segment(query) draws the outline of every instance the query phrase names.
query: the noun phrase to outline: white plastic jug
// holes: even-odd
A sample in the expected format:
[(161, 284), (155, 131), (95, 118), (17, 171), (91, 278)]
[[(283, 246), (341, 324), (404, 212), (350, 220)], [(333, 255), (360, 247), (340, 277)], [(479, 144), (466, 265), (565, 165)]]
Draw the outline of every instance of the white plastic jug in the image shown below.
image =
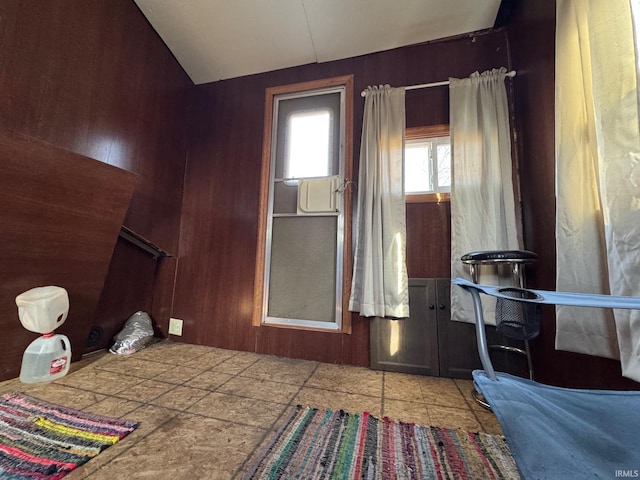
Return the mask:
[(69, 340), (65, 335), (50, 333), (42, 336), (33, 341), (24, 352), (23, 357), (20, 374), (20, 380), (24, 383), (32, 383), (52, 381), (63, 376), (68, 372), (71, 361), (71, 348)]
[(43, 334), (52, 332), (57, 328), (63, 324), (67, 317), (69, 308), (69, 300), (67, 291), (64, 288), (56, 286), (46, 286), (31, 289), (17, 296), (15, 300), (18, 310), (19, 319), (25, 328), (30, 331)]

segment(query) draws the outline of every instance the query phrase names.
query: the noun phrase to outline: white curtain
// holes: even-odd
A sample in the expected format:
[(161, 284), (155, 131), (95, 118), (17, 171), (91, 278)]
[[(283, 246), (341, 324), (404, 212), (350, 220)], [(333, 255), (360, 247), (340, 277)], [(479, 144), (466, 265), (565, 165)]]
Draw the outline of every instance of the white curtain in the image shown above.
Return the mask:
[(359, 172), (354, 266), (349, 310), (357, 312), (366, 317), (404, 318), (409, 316), (408, 291), (408, 282), (406, 266), (406, 223), (403, 170), (405, 123), (405, 88), (392, 88), (388, 86), (367, 88), (362, 134)]
[[(558, 0), (556, 35), (556, 92), (555, 97), (557, 205), (556, 241), (558, 290), (640, 296), (640, 140), (638, 119), (637, 70), (632, 11), (628, 0)], [(565, 307), (557, 309), (556, 348), (611, 358), (621, 358), (623, 375), (640, 382), (640, 315), (637, 311), (617, 310), (613, 312), (595, 310), (587, 311)]]
[[(520, 250), (512, 176), (511, 142), (507, 96), (504, 82), (507, 71), (503, 67), (480, 74), (477, 72), (467, 79), (450, 79), (450, 125), (453, 150), (453, 173), (451, 195), (451, 252), (452, 278), (460, 277), (470, 279), (468, 268), (460, 261), (463, 255), (470, 252), (485, 250)], [(474, 318), (470, 296), (455, 287), (451, 292), (451, 307), (452, 319), (458, 321), (473, 322)], [(480, 267), (480, 282), (486, 284), (512, 284), (509, 276), (505, 281), (490, 267)], [(495, 323), (495, 301), (483, 302), (486, 323)]]

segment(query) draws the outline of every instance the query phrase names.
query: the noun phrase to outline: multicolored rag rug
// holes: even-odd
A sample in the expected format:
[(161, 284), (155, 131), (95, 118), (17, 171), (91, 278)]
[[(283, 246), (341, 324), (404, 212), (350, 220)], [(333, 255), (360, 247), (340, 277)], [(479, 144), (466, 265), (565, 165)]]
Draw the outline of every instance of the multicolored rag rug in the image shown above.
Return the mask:
[(380, 420), (367, 413), (355, 414), (297, 406), (274, 437), (263, 450), (258, 452), (244, 478), (249, 479), (411, 479), (519, 479), (518, 470), (503, 437), (481, 433), (466, 432), (461, 430), (422, 426), (384, 418)]
[(63, 477), (75, 468), (83, 464), (133, 431), (139, 425), (134, 422), (87, 413), (47, 402), (19, 393), (13, 393), (0, 396), (0, 479), (58, 479)]

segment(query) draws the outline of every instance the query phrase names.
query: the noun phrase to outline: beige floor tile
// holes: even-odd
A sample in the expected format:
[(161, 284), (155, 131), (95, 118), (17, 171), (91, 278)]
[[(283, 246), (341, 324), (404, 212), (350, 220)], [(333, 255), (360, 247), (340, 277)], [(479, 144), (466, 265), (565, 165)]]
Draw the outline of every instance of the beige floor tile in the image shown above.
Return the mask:
[(165, 423), (179, 414), (179, 412), (154, 405), (143, 405), (124, 416), (125, 419), (135, 421), (139, 423), (138, 427), (134, 432), (134, 434), (141, 434), (145, 435), (149, 433)]
[(113, 397), (108, 397), (100, 401), (83, 409), (83, 411), (94, 413), (100, 415), (118, 418), (122, 417), (143, 405), (139, 402)]
[(189, 412), (223, 420), (233, 422), (269, 429), (282, 413), (287, 405), (272, 402), (226, 394), (214, 392), (209, 394), (187, 409)]
[(368, 396), (345, 392), (339, 392), (308, 387), (304, 387), (294, 399), (294, 403), (312, 407), (336, 410), (342, 409), (350, 413), (361, 413), (365, 411), (370, 412), (372, 416), (380, 417), (381, 413), (381, 397)]
[(218, 392), (253, 398), (278, 403), (288, 404), (298, 392), (300, 387), (288, 384), (237, 376), (233, 378), (217, 389)]
[(475, 401), (472, 396), (472, 392), (474, 388), (473, 382), (469, 380), (465, 380), (455, 379), (455, 382), (464, 397), (466, 401), (468, 406), (474, 411), (479, 412), (488, 412), (488, 410)]
[(89, 391), (85, 391), (59, 384), (54, 381), (49, 383), (23, 384), (23, 387), (17, 390), (45, 401), (59, 404), (71, 408), (81, 410), (100, 401), (106, 399), (105, 395)]
[(207, 391), (184, 386), (176, 386), (176, 387), (164, 394), (151, 401), (155, 405), (167, 408), (173, 408), (179, 410), (185, 410), (202, 398), (208, 394)]
[(236, 355), (237, 351), (234, 351), (216, 348), (211, 347), (208, 351), (195, 359), (185, 363), (184, 366), (195, 366), (207, 369), (214, 367)]
[(192, 345), (178, 342), (168, 341), (163, 341), (154, 344), (134, 354), (136, 358), (174, 365), (181, 365), (193, 361), (210, 351), (210, 347), (196, 345)]
[(320, 364), (316, 370), (306, 383), (306, 386), (311, 387), (334, 390), (344, 392), (381, 397), (382, 393), (382, 388), (383, 372), (371, 370), (367, 368), (350, 366), (327, 364)]
[(301, 386), (310, 376), (319, 364), (316, 362), (268, 356), (264, 356), (261, 360), (253, 364), (239, 374), (244, 377), (249, 377), (261, 380), (267, 380)]
[(206, 368), (198, 367), (175, 365), (170, 367), (169, 366), (162, 364), (159, 370), (160, 374), (153, 378), (154, 380), (168, 383), (179, 384), (185, 383), (201, 373)]
[(499, 435), (503, 435), (503, 431), (496, 417), (492, 412), (486, 411), (476, 411), (474, 412), (480, 423), (483, 431), (490, 434)]
[(113, 361), (98, 365), (94, 368), (113, 372), (128, 376), (133, 376), (148, 379), (158, 376), (162, 371), (163, 365), (157, 362), (147, 361), (130, 356), (126, 357), (121, 357), (117, 356)]
[(204, 371), (183, 384), (186, 386), (203, 389), (211, 391), (215, 390), (226, 382), (233, 378), (235, 376), (215, 371)]
[(130, 434), (92, 459), (84, 465), (73, 471), (69, 475), (65, 477), (65, 480), (76, 480), (88, 477), (91, 478), (98, 478), (91, 474), (109, 462), (114, 458), (122, 454), (131, 448), (159, 427), (178, 415), (179, 412), (151, 405), (144, 405), (123, 416), (125, 419), (139, 422), (139, 426)]
[(108, 395), (111, 394), (116, 394), (121, 391), (130, 388), (144, 380), (137, 377), (132, 377), (109, 371), (94, 369), (96, 368), (87, 368), (71, 373), (57, 380), (56, 383), (62, 384), (80, 389), (87, 390)]
[(436, 405), (459, 408), (468, 408), (467, 402), (453, 380), (448, 378), (432, 377), (423, 377), (420, 382), (424, 402), (431, 405)]
[(149, 402), (164, 394), (176, 386), (173, 384), (153, 380), (143, 380), (131, 387), (117, 393), (117, 396), (123, 398), (143, 402)]
[(476, 432), (482, 429), (474, 413), (468, 409), (463, 409), (435, 406), (428, 406), (428, 411), (432, 426), (437, 426), (449, 428), (460, 428), (467, 431), (472, 431)]
[(399, 400), (385, 399), (383, 413), (383, 415), (391, 419), (400, 420), (406, 422), (416, 423), (425, 426), (429, 426), (431, 421), (429, 415), (427, 406), (423, 403), (411, 402)]
[(384, 372), (384, 394), (385, 398), (416, 402), (424, 402), (421, 385), (419, 378), (415, 375), (392, 372)]
[[(210, 418), (184, 415), (173, 419), (125, 452), (105, 465), (93, 475), (92, 479), (136, 478), (171, 479), (230, 479), (262, 438), (264, 430), (253, 427), (233, 424)], [(171, 449), (167, 450), (168, 441), (171, 445)]]
[(473, 388), (474, 384), (473, 380), (463, 379), (453, 379), (454, 383), (458, 386), (461, 391), (469, 391)]
[(91, 367), (95, 367), (101, 364), (107, 363), (115, 359), (117, 357), (106, 350), (98, 350), (100, 351), (91, 352), (87, 354), (83, 355), (82, 359), (76, 362), (72, 362), (70, 369), (70, 374), (83, 369)]
[(239, 353), (218, 364), (211, 369), (215, 371), (232, 375), (238, 374), (265, 357), (263, 356), (247, 352), (239, 352)]
[(13, 379), (1, 382), (0, 383), (0, 396), (6, 393), (10, 393), (19, 391), (24, 389), (24, 385), (17, 379)]

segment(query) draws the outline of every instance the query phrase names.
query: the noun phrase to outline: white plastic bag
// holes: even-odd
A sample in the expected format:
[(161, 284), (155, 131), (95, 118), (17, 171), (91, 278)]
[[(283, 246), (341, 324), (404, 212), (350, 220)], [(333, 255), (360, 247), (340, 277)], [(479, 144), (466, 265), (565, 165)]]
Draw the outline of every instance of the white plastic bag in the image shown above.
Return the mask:
[(138, 311), (131, 316), (125, 323), (121, 331), (114, 336), (114, 344), (109, 351), (114, 354), (128, 355), (136, 352), (144, 348), (146, 344), (150, 342), (154, 335), (152, 322), (148, 314), (142, 311)]

